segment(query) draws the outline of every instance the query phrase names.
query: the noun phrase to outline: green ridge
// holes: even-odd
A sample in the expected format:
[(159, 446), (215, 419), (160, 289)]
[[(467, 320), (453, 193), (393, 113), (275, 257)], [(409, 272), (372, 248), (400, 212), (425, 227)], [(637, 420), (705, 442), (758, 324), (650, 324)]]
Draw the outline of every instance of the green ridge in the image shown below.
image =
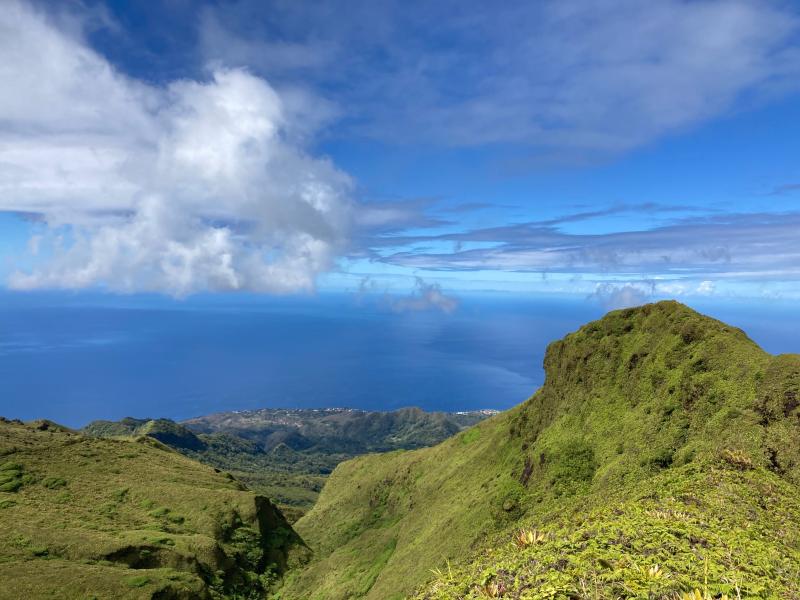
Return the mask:
[[(771, 357), (739, 330), (701, 315), (674, 301), (611, 313), (548, 347), (545, 361), (546, 383), (530, 400), (432, 448), (360, 457), (339, 465), (329, 479), (315, 507), (295, 525), (316, 555), (308, 567), (289, 574), (279, 597), (286, 599), (402, 598), (410, 594), (422, 599), (505, 597), (510, 598), (671, 598), (697, 588), (715, 596), (779, 598), (800, 598), (800, 507), (798, 500), (800, 356)], [(536, 542), (514, 544), (514, 535), (522, 527)]]
[(14, 485), (0, 486), (0, 599), (42, 598), (263, 598), (266, 590), (287, 569), (307, 559), (308, 550), (277, 509), (266, 498), (248, 491), (235, 479), (181, 455), (148, 436), (125, 440), (90, 438), (45, 421), (28, 424), (0, 419), (0, 480)]

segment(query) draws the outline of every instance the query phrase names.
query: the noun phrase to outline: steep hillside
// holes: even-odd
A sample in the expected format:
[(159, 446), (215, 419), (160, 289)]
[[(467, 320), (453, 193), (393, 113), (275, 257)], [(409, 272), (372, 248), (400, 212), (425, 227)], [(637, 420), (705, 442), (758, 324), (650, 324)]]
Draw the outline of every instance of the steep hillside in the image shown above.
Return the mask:
[(672, 597), (695, 589), (746, 597), (800, 597), (800, 505), (797, 485), (800, 478), (800, 356), (768, 356), (741, 331), (701, 315), (675, 302), (665, 302), (610, 314), (549, 346), (545, 359), (546, 383), (530, 400), (433, 448), (360, 457), (336, 467), (314, 509), (295, 525), (316, 554), (310, 566), (289, 576), (282, 599), (401, 598), (417, 590), (419, 598), (565, 598)]
[(328, 475), (338, 463), (363, 453), (424, 447), (438, 443), (486, 417), (492, 411), (481, 411), (461, 413), (429, 413), (416, 408), (409, 408), (391, 412), (370, 412), (346, 409), (267, 409), (221, 413), (177, 423), (164, 419), (140, 419), (126, 418), (119, 421), (94, 421), (82, 430), (89, 435), (107, 437), (148, 435), (191, 457), (233, 474), (250, 488), (268, 496), (277, 502), (290, 519), (298, 517), (313, 505)]
[(46, 421), (28, 424), (0, 419), (0, 576), (0, 598), (219, 598), (223, 597), (260, 598), (277, 575), (307, 559), (308, 549), (268, 499), (248, 491), (231, 477), (181, 455), (149, 437), (127, 440), (89, 438)]

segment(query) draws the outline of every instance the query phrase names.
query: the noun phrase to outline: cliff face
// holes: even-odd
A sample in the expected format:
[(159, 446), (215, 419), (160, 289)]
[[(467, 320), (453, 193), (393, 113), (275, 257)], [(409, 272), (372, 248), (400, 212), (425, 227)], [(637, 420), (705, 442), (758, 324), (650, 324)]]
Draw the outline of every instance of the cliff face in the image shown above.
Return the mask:
[(47, 423), (29, 424), (0, 421), (0, 481), (11, 485), (0, 486), (0, 527), (5, 541), (0, 546), (0, 581), (14, 583), (0, 590), (0, 598), (70, 598), (103, 597), (126, 598), (209, 598), (224, 594), (253, 594), (270, 586), (287, 568), (300, 564), (308, 557), (308, 549), (270, 501), (247, 490), (229, 476), (180, 455), (154, 439), (143, 437), (136, 440), (93, 439)]
[(314, 561), (287, 584), (285, 598), (401, 598), (422, 584), (420, 598), (489, 597), (666, 597), (702, 586), (711, 572), (709, 593), (794, 597), (800, 593), (800, 510), (798, 506), (800, 361), (796, 355), (773, 357), (764, 352), (741, 331), (672, 301), (612, 313), (549, 346), (545, 360), (546, 382), (529, 401), (427, 450), (363, 457), (338, 466), (315, 507), (296, 527), (316, 553)]

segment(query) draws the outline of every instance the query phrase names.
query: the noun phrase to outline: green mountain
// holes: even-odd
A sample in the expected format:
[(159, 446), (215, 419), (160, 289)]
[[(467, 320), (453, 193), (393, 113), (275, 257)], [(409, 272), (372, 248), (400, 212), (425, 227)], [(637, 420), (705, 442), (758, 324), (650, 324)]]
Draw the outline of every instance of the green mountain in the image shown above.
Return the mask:
[(348, 409), (266, 409), (220, 413), (177, 423), (164, 419), (140, 419), (126, 418), (119, 421), (94, 421), (82, 430), (92, 436), (109, 437), (148, 435), (191, 457), (233, 474), (250, 488), (271, 497), (292, 521), (314, 504), (328, 474), (341, 462), (363, 453), (418, 448), (436, 444), (495, 412), (479, 411), (459, 413), (429, 413), (415, 407), (391, 412), (371, 412)]
[[(291, 414), (238, 413), (182, 424), (162, 419), (92, 423), (88, 437), (46, 421), (25, 424), (0, 419), (0, 598), (279, 598), (283, 600), (507, 598), (511, 599), (712, 598), (799, 598), (800, 586), (800, 355), (767, 355), (741, 331), (671, 301), (611, 313), (550, 345), (545, 358), (546, 381), (542, 388), (524, 404), (461, 430), (436, 446), (412, 449), (416, 440), (447, 428), (446, 419), (415, 415), (414, 411), (369, 417), (328, 410), (299, 421)], [(234, 477), (181, 454), (240, 465), (254, 477), (267, 464), (295, 465), (283, 473), (299, 476), (302, 463), (388, 447), (389, 452), (362, 454), (335, 467), (314, 507), (292, 528), (267, 498), (246, 490)]]
[(286, 600), (365, 598), (384, 600), (413, 596), (421, 600), (460, 598), (632, 598), (721, 597), (800, 598), (800, 356), (769, 356), (739, 330), (699, 314), (673, 301), (613, 312), (548, 347), (545, 360), (546, 380), (542, 388), (524, 404), (480, 423), (431, 448), (357, 457), (336, 467), (314, 508), (295, 527), (315, 553), (311, 564), (288, 575), (280, 597)]
[[(307, 559), (308, 549), (268, 498), (250, 492), (229, 475), (180, 455), (151, 437), (104, 439), (89, 437), (45, 421), (26, 424), (0, 418), (0, 599), (73, 598), (147, 598), (170, 599), (219, 598), (263, 598), (266, 590), (283, 572)], [(151, 426), (171, 439), (170, 427)]]

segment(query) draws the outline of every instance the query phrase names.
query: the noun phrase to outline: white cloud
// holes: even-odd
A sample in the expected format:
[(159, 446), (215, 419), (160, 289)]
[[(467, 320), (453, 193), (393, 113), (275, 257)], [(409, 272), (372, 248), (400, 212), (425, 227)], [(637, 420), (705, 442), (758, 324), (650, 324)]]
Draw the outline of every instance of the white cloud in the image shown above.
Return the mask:
[(696, 294), (701, 295), (712, 295), (715, 293), (716, 287), (714, 282), (707, 280), (699, 283), (695, 291)]
[(456, 298), (445, 293), (442, 289), (440, 283), (428, 283), (419, 277), (415, 277), (415, 288), (409, 296), (400, 298), (395, 298), (391, 299), (390, 304), (392, 310), (399, 312), (436, 310), (448, 313), (455, 311), (458, 307), (459, 303)]
[(618, 282), (598, 282), (590, 297), (608, 309), (625, 308), (640, 305), (652, 301), (657, 298), (671, 298), (705, 296), (713, 296), (716, 292), (716, 284), (710, 280), (696, 281), (663, 281), (641, 280), (640, 281)]
[(0, 210), (40, 213), (48, 225), (34, 244), (42, 258), (31, 272), (12, 274), (9, 284), (16, 288), (105, 286), (122, 291), (153, 290), (182, 295), (205, 289), (283, 292), (311, 289), (316, 275), (328, 269), (345, 246), (352, 217), (351, 179), (326, 160), (311, 156), (303, 145), (309, 134), (307, 124), (320, 121), (308, 99), (299, 94), (280, 95), (268, 82), (241, 69), (214, 69), (206, 81), (176, 81), (162, 87), (127, 78), (87, 45), (78, 31), (58, 26), (50, 17), (14, 0), (4, 3), (0, 21)]
[(592, 297), (600, 302), (605, 308), (610, 309), (626, 308), (643, 304), (649, 301), (652, 297), (654, 293), (654, 288), (653, 284), (637, 282), (637, 283), (616, 284), (605, 282), (597, 284)]

